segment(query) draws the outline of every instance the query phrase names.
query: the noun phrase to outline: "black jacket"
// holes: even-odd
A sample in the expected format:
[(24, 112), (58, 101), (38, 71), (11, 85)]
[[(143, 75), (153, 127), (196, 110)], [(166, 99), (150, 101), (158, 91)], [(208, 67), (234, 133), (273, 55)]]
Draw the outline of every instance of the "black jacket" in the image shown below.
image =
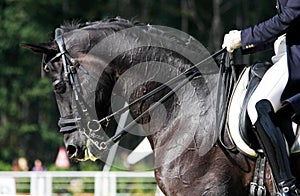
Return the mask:
[(269, 49), (269, 48), (273, 47), (274, 41), (281, 35), (286, 34), (286, 39), (288, 60), (289, 78), (286, 88), (283, 93), (281, 99), (284, 101), (289, 101), (293, 106), (296, 112), (300, 113), (300, 0), (277, 0), (277, 4), (278, 14), (267, 20), (252, 27), (242, 30), (241, 34), (242, 42), (242, 49), (244, 54), (252, 53), (257, 51)]

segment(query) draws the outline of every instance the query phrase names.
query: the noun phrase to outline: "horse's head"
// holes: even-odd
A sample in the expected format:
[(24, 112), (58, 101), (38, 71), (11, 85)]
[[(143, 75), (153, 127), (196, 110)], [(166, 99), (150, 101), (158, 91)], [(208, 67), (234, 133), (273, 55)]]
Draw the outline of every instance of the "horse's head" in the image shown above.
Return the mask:
[(72, 101), (74, 94), (72, 93), (73, 89), (72, 84), (70, 80), (73, 80), (72, 76), (68, 72), (72, 71), (76, 71), (77, 67), (70, 67), (76, 70), (65, 70), (71, 68), (64, 66), (63, 61), (68, 61), (68, 59), (62, 54), (56, 41), (52, 41), (45, 44), (35, 44), (37, 45), (27, 44), (23, 46), (33, 51), (44, 54), (43, 57), (42, 67), (44, 72), (51, 78), (52, 84), (61, 118), (59, 119), (60, 132), (64, 134), (64, 140), (67, 150), (69, 157), (80, 159), (87, 159), (86, 146), (86, 137), (77, 130), (77, 126), (74, 114), (73, 101)]
[[(43, 55), (42, 69), (51, 79), (53, 88), (56, 98), (57, 104), (60, 114), (60, 119), (58, 123), (60, 127), (60, 132), (64, 134), (64, 141), (69, 157), (79, 160), (95, 159), (89, 150), (90, 142), (88, 142), (88, 136), (81, 131), (80, 132), (78, 127), (82, 125), (80, 112), (86, 111), (90, 107), (94, 107), (93, 98), (90, 94), (96, 90), (91, 87), (92, 86), (96, 88), (98, 77), (93, 73), (93, 70), (87, 70), (83, 67), (84, 61), (87, 61), (87, 53), (94, 43), (100, 36), (94, 34), (88, 30), (81, 30), (77, 27), (65, 27), (65, 29), (60, 28), (56, 29), (55, 35), (55, 39), (48, 43), (32, 44), (25, 44), (22, 46), (37, 53), (42, 53)], [(89, 118), (96, 119), (94, 112), (88, 111)], [(90, 42), (89, 46), (87, 46), (87, 42)], [(86, 125), (83, 129), (87, 129)]]

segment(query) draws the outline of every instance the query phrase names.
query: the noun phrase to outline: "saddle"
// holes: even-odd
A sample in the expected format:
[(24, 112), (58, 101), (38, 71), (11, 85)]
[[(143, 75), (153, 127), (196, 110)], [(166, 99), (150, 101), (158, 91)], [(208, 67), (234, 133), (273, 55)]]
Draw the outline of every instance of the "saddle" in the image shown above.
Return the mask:
[[(248, 115), (247, 110), (247, 106), (250, 98), (260, 82), (266, 71), (273, 65), (268, 62), (257, 62), (252, 66), (244, 68), (239, 77), (235, 87), (232, 94), (228, 107), (227, 120), (227, 128), (233, 142), (241, 152), (248, 156), (253, 157), (258, 157), (257, 149), (259, 149), (259, 145), (255, 136), (252, 129), (252, 124)], [(296, 153), (300, 152), (300, 132), (294, 123), (294, 134), (297, 138), (294, 144), (291, 149), (291, 153)]]

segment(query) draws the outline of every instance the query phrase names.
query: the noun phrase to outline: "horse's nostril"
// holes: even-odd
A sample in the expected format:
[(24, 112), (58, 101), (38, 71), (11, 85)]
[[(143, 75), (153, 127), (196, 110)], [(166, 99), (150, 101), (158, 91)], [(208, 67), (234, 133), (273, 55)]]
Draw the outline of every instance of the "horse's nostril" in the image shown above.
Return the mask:
[(76, 157), (77, 149), (76, 147), (72, 145), (68, 145), (67, 148), (67, 153), (69, 157), (69, 158), (73, 158)]

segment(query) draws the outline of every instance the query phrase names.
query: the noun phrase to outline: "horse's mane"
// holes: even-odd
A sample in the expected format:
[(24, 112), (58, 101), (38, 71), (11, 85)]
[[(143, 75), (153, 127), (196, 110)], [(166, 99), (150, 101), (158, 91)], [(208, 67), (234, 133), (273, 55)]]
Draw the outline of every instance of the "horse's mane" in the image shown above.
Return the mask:
[(98, 21), (81, 23), (78, 21), (65, 22), (64, 24), (59, 27), (65, 32), (74, 31), (72, 30), (81, 29), (92, 29), (97, 30), (105, 28), (108, 26), (111, 28), (117, 28), (116, 30), (120, 28), (128, 28), (128, 27), (144, 25), (145, 24), (141, 22), (134, 19), (129, 20), (119, 17), (108, 17)]

